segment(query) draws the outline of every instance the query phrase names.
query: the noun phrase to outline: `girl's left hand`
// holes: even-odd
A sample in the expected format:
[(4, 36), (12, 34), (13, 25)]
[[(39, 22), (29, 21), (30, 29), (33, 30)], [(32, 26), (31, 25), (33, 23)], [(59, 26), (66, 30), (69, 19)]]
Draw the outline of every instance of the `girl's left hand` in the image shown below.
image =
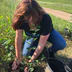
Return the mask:
[[(28, 67), (25, 67), (24, 70), (24, 72), (30, 72), (28, 69)], [(28, 62), (32, 62), (31, 58)]]
[(25, 67), (24, 70), (24, 72), (29, 72), (28, 67)]

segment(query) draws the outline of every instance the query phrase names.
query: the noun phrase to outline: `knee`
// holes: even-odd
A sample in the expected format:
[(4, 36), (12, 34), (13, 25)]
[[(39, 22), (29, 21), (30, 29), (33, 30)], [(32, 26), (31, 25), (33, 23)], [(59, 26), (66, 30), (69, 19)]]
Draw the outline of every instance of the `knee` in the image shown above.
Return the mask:
[(66, 44), (67, 46), (66, 41), (62, 42), (59, 46), (61, 51), (62, 50), (66, 47)]

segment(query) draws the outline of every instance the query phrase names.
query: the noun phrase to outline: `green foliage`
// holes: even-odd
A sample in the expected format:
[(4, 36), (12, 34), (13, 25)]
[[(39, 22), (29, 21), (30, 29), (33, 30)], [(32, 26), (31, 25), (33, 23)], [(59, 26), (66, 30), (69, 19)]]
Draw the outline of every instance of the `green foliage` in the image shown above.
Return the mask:
[[(0, 27), (1, 27), (0, 36), (1, 38), (0, 38), (0, 43), (4, 48), (0, 50), (1, 53), (3, 53), (3, 57), (2, 57), (0, 62), (6, 61), (7, 62), (11, 61), (11, 60), (13, 60), (14, 57), (15, 55), (14, 54), (15, 54), (15, 51), (14, 51), (14, 37), (15, 37), (15, 32), (12, 30), (12, 28), (11, 28), (11, 20), (10, 17), (6, 16), (5, 18), (4, 16), (0, 15), (0, 21), (1, 21), (1, 24)], [(23, 67), (21, 69), (23, 69), (24, 67), (28, 66), (29, 70), (30, 70), (30, 72), (33, 72), (35, 66), (39, 65), (38, 66), (42, 66), (41, 64), (43, 64), (41, 63), (42, 61), (41, 60), (43, 60), (43, 56), (42, 59), (34, 61), (34, 63), (28, 63), (28, 60), (27, 59), (30, 59), (31, 58), (31, 56), (27, 56), (26, 58), (24, 58), (23, 62), (22, 62)], [(29, 48), (29, 49), (33, 49), (34, 51), (37, 48), (33, 47), (33, 48)], [(35, 30), (35, 32), (39, 31), (39, 29)], [(37, 38), (35, 38), (35, 41)], [(40, 28), (39, 26), (38, 28)], [(24, 35), (26, 35), (24, 34)], [(4, 51), (5, 50), (5, 51)], [(26, 60), (25, 60), (26, 59)]]
[[(4, 61), (11, 60), (11, 56), (13, 56), (13, 52), (12, 51), (14, 48), (13, 40), (14, 41), (12, 38), (14, 38), (15, 34), (12, 30), (11, 26), (10, 25), (11, 21), (9, 17), (7, 17), (9, 16), (5, 17), (1, 15), (0, 14), (0, 19), (1, 23), (0, 28), (1, 28), (0, 33), (0, 45), (1, 43), (4, 48), (0, 48), (3, 49), (3, 50), (1, 50), (2, 54), (3, 52), (3, 57), (0, 59)], [(5, 52), (3, 51), (4, 50), (5, 50)], [(7, 25), (8, 25), (8, 26), (7, 27)]]
[(13, 13), (17, 5), (20, 1), (21, 0), (3, 0), (1, 1), (0, 2), (0, 15), (6, 16), (10, 16), (8, 17), (12, 18)]
[[(14, 9), (16, 8), (16, 6), (18, 4), (19, 0), (17, 1), (16, 0), (2, 0), (0, 1), (0, 44), (1, 46), (0, 46), (0, 55), (2, 55), (2, 56), (0, 56), (1, 59), (1, 61), (0, 61), (1, 62), (1, 61), (9, 61), (9, 60), (13, 59), (14, 56), (14, 51), (13, 50), (14, 50), (14, 37), (15, 37), (15, 32), (12, 30), (12, 28), (11, 28), (11, 20), (12, 20), (13, 11), (14, 11)], [(2, 58), (1, 57), (2, 57)]]
[(67, 29), (68, 33), (68, 36), (71, 37), (71, 41), (72, 39), (72, 23), (68, 23), (66, 27), (68, 30)]
[(45, 57), (43, 54), (41, 54), (39, 59), (36, 60), (32, 62), (28, 62), (28, 60), (32, 57), (30, 56), (23, 57), (23, 61), (21, 62), (22, 66), (22, 67), (19, 68), (22, 70), (26, 67), (28, 67), (29, 71), (32, 72), (33, 72), (35, 67), (45, 67), (46, 66), (46, 62), (44, 61)]

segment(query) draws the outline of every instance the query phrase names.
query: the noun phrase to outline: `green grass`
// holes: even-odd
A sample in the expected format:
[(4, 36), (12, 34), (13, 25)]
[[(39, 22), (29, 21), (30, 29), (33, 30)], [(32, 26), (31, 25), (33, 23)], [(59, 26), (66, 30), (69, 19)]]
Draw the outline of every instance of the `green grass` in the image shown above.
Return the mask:
[(50, 16), (51, 16), (54, 28), (61, 33), (64, 34), (64, 28), (68, 26), (68, 25), (72, 25), (72, 23), (66, 21), (54, 16), (50, 14)]
[(72, 14), (72, 0), (38, 0), (38, 2), (42, 7), (51, 8), (57, 10), (59, 10), (70, 13)]
[(2, 15), (6, 17), (7, 16), (12, 17), (13, 14), (17, 4), (18, 4), (19, 0), (15, 1), (17, 0), (1, 0), (0, 3), (0, 15)]
[(72, 4), (72, 0), (36, 0), (39, 1), (43, 1), (48, 2), (59, 3), (70, 4)]

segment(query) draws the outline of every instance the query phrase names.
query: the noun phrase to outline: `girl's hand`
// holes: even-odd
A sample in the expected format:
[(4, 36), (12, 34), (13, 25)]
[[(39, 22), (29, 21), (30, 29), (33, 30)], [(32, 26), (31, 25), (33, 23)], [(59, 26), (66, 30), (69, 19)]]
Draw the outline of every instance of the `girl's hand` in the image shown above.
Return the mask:
[(12, 70), (16, 70), (21, 62), (22, 60), (23, 59), (19, 59), (15, 58), (15, 60), (12, 65)]
[(15, 61), (14, 61), (12, 65), (12, 70), (16, 70), (17, 69), (17, 65)]
[(25, 67), (24, 70), (24, 72), (29, 72), (28, 67)]
[[(28, 67), (25, 67), (24, 70), (24, 72), (30, 72), (28, 69)], [(30, 60), (27, 62), (31, 62), (31, 58)]]

